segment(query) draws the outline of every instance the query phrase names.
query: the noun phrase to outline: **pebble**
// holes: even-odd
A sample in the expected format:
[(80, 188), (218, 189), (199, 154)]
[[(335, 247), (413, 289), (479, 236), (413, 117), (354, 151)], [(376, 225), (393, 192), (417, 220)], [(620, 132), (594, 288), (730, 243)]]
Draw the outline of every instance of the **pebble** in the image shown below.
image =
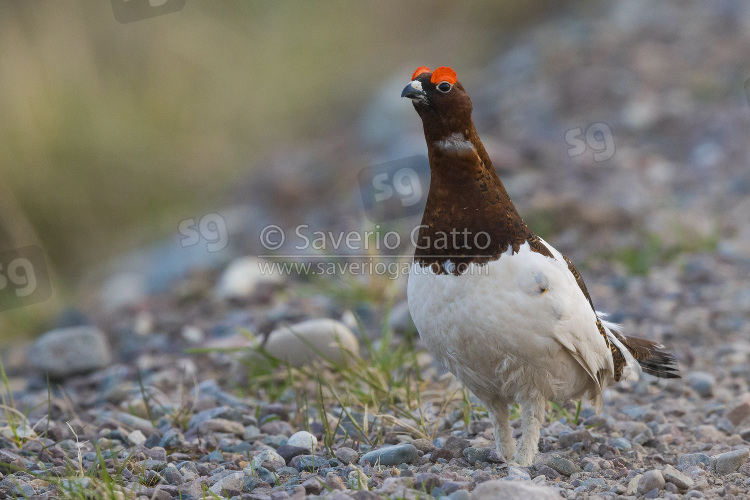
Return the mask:
[(410, 463), (418, 458), (418, 453), (416, 448), (411, 444), (405, 444), (381, 448), (367, 453), (362, 456), (359, 461), (360, 465), (364, 465), (365, 463), (369, 463), (374, 466), (378, 465), (387, 466), (398, 465), (404, 463)]
[(693, 390), (702, 397), (707, 398), (712, 396), (716, 382), (715, 378), (712, 374), (705, 372), (698, 371), (694, 372), (690, 372), (687, 376), (687, 381)]
[(551, 487), (535, 485), (529, 482), (523, 481), (513, 481), (491, 480), (479, 484), (474, 490), (470, 497), (471, 500), (495, 500), (499, 499), (508, 500), (560, 500), (560, 495), (557, 489)]
[(666, 481), (675, 485), (680, 489), (685, 490), (693, 487), (694, 481), (670, 465), (668, 465), (662, 470), (662, 474), (665, 480)]
[(219, 280), (218, 284), (215, 291), (216, 296), (221, 299), (240, 299), (251, 296), (261, 284), (276, 285), (283, 283), (283, 276), (279, 273), (266, 273), (262, 272), (263, 261), (257, 258), (248, 256), (239, 258), (231, 262), (227, 267)]
[(259, 467), (265, 463), (279, 463), (286, 466), (286, 460), (279, 454), (275, 451), (271, 449), (265, 449), (253, 457), (251, 462), (254, 467)]
[(735, 450), (717, 455), (715, 458), (715, 471), (720, 477), (736, 471), (747, 461), (750, 454), (750, 449), (745, 448), (743, 449)]
[(68, 328), (52, 330), (39, 337), (34, 343), (28, 354), (30, 364), (54, 379), (61, 379), (73, 375), (107, 367), (111, 364), (113, 357), (106, 334), (97, 328), (89, 326), (79, 326)]
[(571, 446), (576, 443), (585, 441), (592, 442), (593, 438), (588, 430), (576, 430), (574, 431), (568, 432), (560, 434), (558, 439), (558, 443), (561, 448), (567, 448)]
[(463, 456), (463, 452), (469, 445), (469, 440), (464, 438), (459, 437), (454, 435), (451, 435), (443, 442), (441, 448), (445, 451), (449, 452), (454, 458), (458, 458)]
[(583, 491), (591, 490), (597, 488), (606, 488), (606, 481), (602, 478), (588, 478), (581, 482), (581, 488), (583, 488), (582, 492)]
[(630, 450), (632, 447), (631, 443), (627, 439), (620, 437), (611, 440), (611, 446), (619, 450), (623, 451)]
[(220, 495), (227, 494), (224, 492), (239, 492), (242, 490), (245, 483), (245, 474), (242, 472), (234, 472), (236, 473), (231, 473), (217, 481), (210, 489), (211, 492), (216, 495)]
[(282, 457), (286, 463), (290, 463), (293, 458), (297, 456), (306, 454), (310, 454), (311, 450), (309, 447), (307, 448), (292, 446), (286, 444), (278, 447), (276, 450), (277, 454)]
[(493, 448), (485, 447), (476, 448), (472, 447), (468, 447), (463, 450), (463, 455), (469, 463), (473, 465), (479, 462), (487, 462), (492, 449)]
[(335, 456), (343, 463), (348, 465), (357, 462), (359, 456), (358, 452), (350, 448), (346, 447), (339, 447), (335, 452)]
[(198, 429), (201, 434), (204, 435), (215, 433), (220, 433), (233, 434), (239, 437), (243, 436), (245, 430), (241, 423), (232, 421), (225, 419), (215, 418), (217, 419), (209, 419), (204, 421), (199, 424)]
[(318, 442), (317, 438), (309, 432), (305, 431), (299, 431), (290, 436), (286, 444), (289, 446), (303, 448), (310, 450), (315, 448)]
[(503, 479), (507, 480), (516, 481), (530, 481), (531, 477), (527, 470), (519, 467), (510, 466), (507, 472), (507, 476)]
[[(294, 366), (300, 367), (315, 361), (327, 360), (336, 363), (342, 363), (352, 355), (358, 355), (359, 343), (356, 337), (350, 329), (342, 323), (331, 319), (315, 319), (276, 329), (270, 333), (264, 347), (268, 353), (279, 359), (285, 360)], [(342, 350), (348, 354), (343, 354)]]
[(539, 467), (537, 472), (541, 475), (543, 475), (546, 479), (550, 480), (554, 480), (560, 478), (561, 474), (556, 470), (546, 465), (542, 465), (544, 466)]
[(662, 490), (665, 485), (665, 480), (660, 470), (650, 470), (642, 474), (637, 484), (637, 491), (639, 494), (644, 495), (653, 490)]
[(136, 430), (132, 432), (127, 436), (129, 442), (135, 446), (142, 445), (146, 442), (146, 436), (140, 430)]
[(289, 464), (294, 467), (300, 472), (305, 471), (311, 472), (324, 468), (331, 467), (329, 462), (324, 456), (304, 455), (294, 457)]
[(726, 417), (734, 426), (738, 426), (746, 422), (746, 420), (750, 418), (750, 403), (744, 402), (734, 407), (726, 413)]
[(570, 476), (575, 473), (583, 471), (580, 467), (571, 461), (563, 457), (558, 455), (554, 455), (548, 459), (545, 465), (553, 469), (561, 475)]
[(679, 469), (683, 471), (687, 468), (701, 464), (708, 466), (711, 464), (711, 458), (707, 454), (701, 453), (694, 453), (690, 454), (685, 454), (680, 456), (678, 464)]

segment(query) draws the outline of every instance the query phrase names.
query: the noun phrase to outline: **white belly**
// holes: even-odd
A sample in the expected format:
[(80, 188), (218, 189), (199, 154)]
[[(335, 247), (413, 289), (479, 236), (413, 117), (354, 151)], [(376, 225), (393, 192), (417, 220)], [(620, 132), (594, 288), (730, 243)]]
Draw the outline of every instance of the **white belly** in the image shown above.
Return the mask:
[(466, 273), (459, 276), (436, 274), (416, 264), (412, 265), (408, 286), (408, 301), (412, 317), (422, 338), (432, 355), (449, 369), (481, 399), (500, 398), (509, 402), (521, 402), (526, 394), (541, 394), (548, 399), (561, 400), (581, 397), (587, 390), (601, 391), (590, 373), (611, 370), (612, 362), (605, 343), (596, 329), (596, 316), (559, 253), (548, 246), (557, 257), (552, 259), (531, 251), (527, 243), (515, 254), (505, 253), (497, 260), (482, 266), (472, 264)]

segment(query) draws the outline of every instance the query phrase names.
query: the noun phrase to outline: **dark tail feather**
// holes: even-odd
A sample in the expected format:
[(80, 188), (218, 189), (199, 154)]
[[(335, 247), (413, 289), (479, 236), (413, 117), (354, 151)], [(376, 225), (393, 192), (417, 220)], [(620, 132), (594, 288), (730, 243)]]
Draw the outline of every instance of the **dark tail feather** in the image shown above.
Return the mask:
[(680, 378), (679, 370), (676, 358), (671, 353), (667, 351), (664, 345), (648, 340), (635, 337), (625, 337), (623, 344), (638, 362), (645, 373), (661, 378)]

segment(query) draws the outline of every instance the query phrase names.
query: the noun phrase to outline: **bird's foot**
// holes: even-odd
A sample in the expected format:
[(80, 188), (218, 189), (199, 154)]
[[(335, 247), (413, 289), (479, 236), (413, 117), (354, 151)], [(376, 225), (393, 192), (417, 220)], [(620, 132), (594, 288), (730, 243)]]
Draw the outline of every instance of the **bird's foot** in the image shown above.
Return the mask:
[(527, 467), (532, 465), (535, 454), (535, 450), (524, 446), (522, 442), (513, 458), (514, 463), (512, 464), (521, 467)]
[(496, 446), (495, 451), (499, 457), (503, 457), (509, 459), (513, 457), (516, 450), (516, 443), (512, 436), (508, 435), (507, 438), (499, 437), (498, 440), (496, 436)]
[[(499, 464), (499, 467), (508, 467), (508, 461), (503, 453), (496, 448), (492, 449), (488, 458), (488, 461), (492, 463)], [(512, 456), (511, 454), (506, 456)]]

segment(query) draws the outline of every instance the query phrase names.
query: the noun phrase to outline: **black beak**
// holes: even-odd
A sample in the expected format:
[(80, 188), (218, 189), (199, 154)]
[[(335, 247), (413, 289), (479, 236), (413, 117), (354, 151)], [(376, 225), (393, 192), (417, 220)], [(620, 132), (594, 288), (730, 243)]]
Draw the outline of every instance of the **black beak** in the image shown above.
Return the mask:
[(418, 80), (414, 80), (405, 87), (402, 92), (401, 97), (406, 97), (411, 99), (416, 102), (422, 102), (427, 103), (427, 96), (426, 92), (422, 89), (421, 84)]

